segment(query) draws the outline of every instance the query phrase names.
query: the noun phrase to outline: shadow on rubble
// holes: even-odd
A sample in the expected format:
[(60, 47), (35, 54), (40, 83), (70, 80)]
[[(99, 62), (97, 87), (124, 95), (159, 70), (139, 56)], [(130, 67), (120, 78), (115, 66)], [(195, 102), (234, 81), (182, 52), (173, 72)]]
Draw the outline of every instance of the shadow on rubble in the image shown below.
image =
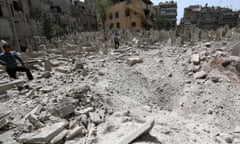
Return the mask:
[(156, 144), (163, 144), (155, 137), (150, 135), (150, 134), (146, 134), (142, 136), (135, 140), (134, 142), (150, 142)]

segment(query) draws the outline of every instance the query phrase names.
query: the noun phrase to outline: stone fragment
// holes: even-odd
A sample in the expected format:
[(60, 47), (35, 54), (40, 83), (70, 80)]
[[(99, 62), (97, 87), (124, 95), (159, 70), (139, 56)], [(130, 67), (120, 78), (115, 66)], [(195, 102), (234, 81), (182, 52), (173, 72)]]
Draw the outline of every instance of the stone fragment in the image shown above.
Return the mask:
[(89, 114), (90, 118), (91, 121), (96, 124), (100, 124), (102, 121), (103, 123), (103, 121), (98, 113), (94, 112), (90, 112)]
[(200, 55), (198, 54), (194, 54), (192, 57), (192, 61), (194, 65), (198, 65), (200, 62)]
[(60, 133), (50, 141), (50, 144), (57, 144), (58, 143), (65, 138), (65, 137), (68, 133), (68, 130), (64, 130)]
[(9, 119), (3, 118), (1, 119), (0, 120), (0, 129), (8, 125), (9, 121), (7, 120)]
[(59, 117), (63, 118), (73, 113), (74, 113), (74, 111), (75, 107), (71, 104), (66, 104), (66, 105), (64, 104), (62, 105), (58, 104), (60, 105), (53, 107), (55, 108), (50, 109), (50, 113), (55, 116), (59, 116)]
[(47, 126), (43, 128), (39, 129), (39, 130), (32, 133), (23, 134), (18, 138), (19, 142), (24, 143), (41, 144), (49, 144), (50, 140), (51, 140), (65, 129), (63, 128), (68, 124), (65, 122), (58, 122), (60, 123), (56, 123), (50, 126)]
[(29, 122), (36, 128), (38, 128), (36, 129), (44, 127), (44, 124), (40, 121), (38, 119), (36, 115), (32, 114), (31, 113), (28, 117)]
[(16, 85), (23, 85), (24, 81), (20, 80), (16, 80), (8, 83), (2, 84), (0, 86), (0, 94), (2, 94), (6, 93), (6, 91), (12, 88)]
[(194, 76), (195, 79), (204, 79), (207, 75), (207, 73), (203, 71), (202, 71), (195, 73)]
[(143, 59), (138, 57), (131, 57), (133, 58), (128, 58), (127, 60), (127, 64), (130, 66), (132, 66), (138, 63), (143, 63)]
[(89, 107), (87, 108), (82, 110), (78, 109), (75, 109), (75, 114), (77, 115), (86, 114), (95, 110), (94, 109), (93, 107)]
[(84, 130), (83, 127), (77, 126), (72, 130), (70, 131), (66, 137), (67, 140), (70, 140), (77, 136), (82, 135), (84, 134)]
[(149, 133), (152, 128), (153, 128), (154, 124), (154, 120), (151, 120), (147, 122), (141, 126), (141, 127), (136, 130), (132, 132), (127, 136), (125, 137), (121, 140), (120, 141), (118, 144), (128, 144), (132, 142), (139, 137), (144, 134)]

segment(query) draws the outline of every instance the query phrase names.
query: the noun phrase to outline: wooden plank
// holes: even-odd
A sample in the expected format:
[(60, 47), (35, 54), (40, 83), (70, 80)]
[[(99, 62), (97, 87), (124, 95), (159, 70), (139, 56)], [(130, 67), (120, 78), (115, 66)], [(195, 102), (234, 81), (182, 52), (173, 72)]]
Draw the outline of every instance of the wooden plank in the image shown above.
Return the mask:
[(147, 122), (142, 126), (136, 130), (131, 133), (120, 141), (118, 144), (129, 144), (142, 135), (151, 132), (149, 131), (153, 128), (154, 124), (154, 119), (151, 120)]

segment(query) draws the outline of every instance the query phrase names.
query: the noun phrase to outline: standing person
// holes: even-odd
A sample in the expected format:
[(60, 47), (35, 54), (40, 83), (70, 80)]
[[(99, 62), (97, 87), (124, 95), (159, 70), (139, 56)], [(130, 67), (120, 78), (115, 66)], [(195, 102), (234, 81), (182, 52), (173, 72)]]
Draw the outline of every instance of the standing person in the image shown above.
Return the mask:
[[(26, 72), (27, 76), (29, 80), (33, 80), (33, 78), (32, 74), (29, 69), (25, 67), (23, 60), (13, 51), (11, 51), (11, 49), (10, 45), (6, 44), (4, 44), (3, 47), (4, 52), (0, 54), (0, 63), (6, 66), (6, 71), (10, 77), (15, 79), (17, 78), (16, 76), (16, 72)], [(16, 59), (17, 60), (20, 62), (22, 66), (19, 66), (18, 67)]]
[(119, 37), (117, 33), (116, 33), (114, 37), (115, 49), (118, 49), (120, 44), (119, 43)]

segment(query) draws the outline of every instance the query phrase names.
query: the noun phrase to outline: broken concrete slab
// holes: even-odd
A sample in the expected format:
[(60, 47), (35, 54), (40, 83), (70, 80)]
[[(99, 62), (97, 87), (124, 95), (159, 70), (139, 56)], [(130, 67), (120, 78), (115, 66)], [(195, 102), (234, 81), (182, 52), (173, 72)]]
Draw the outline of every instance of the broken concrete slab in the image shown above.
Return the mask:
[(24, 81), (22, 80), (16, 80), (14, 81), (0, 85), (0, 94), (2, 94), (6, 93), (6, 91), (12, 88), (16, 85), (19, 85), (24, 83)]
[(103, 123), (103, 121), (98, 113), (94, 112), (90, 112), (89, 115), (91, 121), (96, 124), (100, 124), (102, 121)]
[(154, 125), (154, 119), (150, 120), (143, 125), (141, 127), (136, 130), (132, 132), (127, 136), (122, 139), (118, 144), (129, 144), (142, 135), (150, 132)]
[(198, 65), (200, 62), (200, 55), (198, 54), (194, 54), (192, 57), (192, 61), (194, 65)]
[(66, 137), (67, 140), (70, 140), (77, 136), (85, 134), (84, 133), (84, 128), (79, 126), (77, 126), (72, 130), (70, 131)]
[(87, 114), (88, 113), (94, 111), (94, 108), (93, 107), (89, 107), (87, 108), (82, 110), (77, 108), (76, 110), (75, 108), (75, 115)]
[(9, 122), (7, 118), (4, 118), (0, 119), (0, 129), (8, 125)]
[(50, 141), (51, 140), (65, 129), (63, 128), (68, 124), (65, 122), (59, 122), (57, 123), (56, 123), (50, 126), (47, 126), (43, 128), (39, 129), (39, 130), (32, 133), (22, 134), (18, 139), (19, 142), (24, 143), (41, 144), (48, 144)]
[(32, 114), (31, 113), (28, 117), (29, 122), (36, 128), (38, 128), (36, 129), (44, 127), (44, 124), (39, 120), (38, 119), (36, 115)]
[(133, 58), (128, 58), (126, 63), (130, 66), (132, 66), (138, 63), (143, 63), (143, 59), (138, 57), (131, 57)]
[(60, 133), (50, 141), (50, 144), (56, 144), (63, 140), (68, 133), (70, 131), (66, 130), (64, 130)]
[(55, 106), (55, 107), (49, 110), (52, 115), (61, 117), (62, 118), (63, 118), (73, 113), (74, 113), (74, 111), (75, 107), (71, 104), (63, 104), (61, 105)]
[(208, 74), (204, 71), (202, 71), (195, 73), (194, 76), (195, 79), (204, 79), (207, 75)]

